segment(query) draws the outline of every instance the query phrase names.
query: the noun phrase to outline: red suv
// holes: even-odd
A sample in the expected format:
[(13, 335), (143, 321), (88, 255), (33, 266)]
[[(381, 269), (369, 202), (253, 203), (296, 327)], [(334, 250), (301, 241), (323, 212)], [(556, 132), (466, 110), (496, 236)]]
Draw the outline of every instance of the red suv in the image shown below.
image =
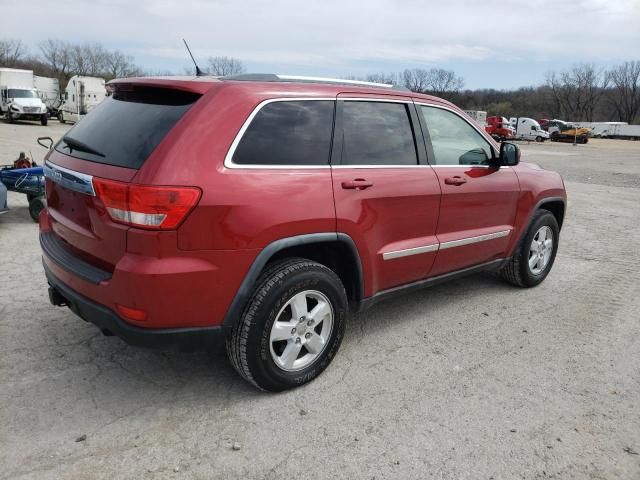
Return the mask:
[(40, 217), (40, 238), (51, 303), (65, 306), (106, 333), (143, 346), (194, 348), (225, 339), (230, 360), (241, 375), (260, 389), (277, 391), (306, 383), (326, 369), (340, 346), (349, 312), (360, 311), (392, 296), (480, 270), (498, 270), (507, 281), (526, 288), (542, 283), (554, 263), (567, 198), (561, 176), (532, 164), (520, 163), (518, 146), (496, 143), (458, 108), (443, 100), (384, 85), (266, 75), (247, 75), (221, 78), (136, 78), (110, 82), (113, 94), (64, 135), (47, 156), (45, 168), (48, 207)]

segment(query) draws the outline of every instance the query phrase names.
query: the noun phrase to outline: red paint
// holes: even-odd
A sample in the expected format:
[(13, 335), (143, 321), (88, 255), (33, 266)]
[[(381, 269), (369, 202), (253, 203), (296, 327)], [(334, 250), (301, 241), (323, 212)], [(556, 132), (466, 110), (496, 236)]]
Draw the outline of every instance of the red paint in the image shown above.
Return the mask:
[[(40, 219), (40, 230), (56, 232), (73, 254), (114, 274), (110, 280), (97, 286), (72, 275), (45, 256), (46, 266), (66, 285), (98, 303), (123, 314), (129, 323), (151, 328), (211, 326), (221, 324), (229, 306), (254, 259), (262, 249), (275, 240), (310, 233), (337, 231), (348, 235), (355, 241), (363, 268), (365, 297), (390, 288), (511, 254), (537, 201), (547, 196), (566, 197), (560, 176), (524, 163), (513, 168), (444, 167), (350, 168), (226, 169), (223, 161), (236, 135), (252, 110), (263, 100), (284, 97), (307, 98), (336, 98), (340, 95), (438, 103), (465, 115), (456, 107), (433, 97), (371, 88), (347, 88), (337, 85), (201, 80), (133, 79), (118, 81), (118, 86), (135, 83), (195, 91), (204, 95), (175, 126), (138, 171), (80, 160), (52, 151), (47, 159), (57, 165), (108, 180), (146, 186), (193, 187), (203, 192), (196, 206), (175, 229), (164, 231), (143, 230), (112, 221), (101, 201), (69, 190), (47, 180), (48, 207)], [(498, 231), (512, 230), (508, 236), (495, 240), (384, 261), (383, 253), (437, 244)], [(485, 134), (495, 149), (500, 147)]]

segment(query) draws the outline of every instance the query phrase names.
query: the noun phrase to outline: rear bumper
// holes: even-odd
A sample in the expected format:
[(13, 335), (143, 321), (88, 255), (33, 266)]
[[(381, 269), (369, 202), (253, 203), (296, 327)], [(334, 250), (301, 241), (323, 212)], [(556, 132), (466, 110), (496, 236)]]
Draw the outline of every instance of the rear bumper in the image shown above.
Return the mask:
[(96, 303), (70, 288), (57, 278), (44, 263), (45, 272), (49, 285), (49, 298), (52, 304), (58, 306), (68, 306), (73, 312), (84, 320), (97, 326), (104, 334), (118, 336), (128, 344), (150, 348), (189, 350), (218, 347), (225, 337), (226, 329), (221, 326), (182, 328), (156, 329), (143, 328), (131, 325), (118, 316), (115, 312), (102, 305)]

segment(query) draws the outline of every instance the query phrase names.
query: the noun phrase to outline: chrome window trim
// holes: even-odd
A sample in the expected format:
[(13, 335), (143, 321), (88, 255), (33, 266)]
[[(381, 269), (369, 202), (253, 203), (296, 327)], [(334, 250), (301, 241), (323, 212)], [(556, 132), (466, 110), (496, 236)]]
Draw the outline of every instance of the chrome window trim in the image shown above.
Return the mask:
[(474, 237), (469, 237), (457, 240), (427, 245), (405, 249), (387, 252), (382, 254), (384, 260), (389, 260), (425, 253), (434, 252), (451, 248), (468, 245), (505, 237), (511, 234), (512, 229), (508, 229)]
[[(430, 167), (435, 168), (483, 168), (488, 169), (486, 168), (491, 168), (498, 169), (494, 166), (488, 165), (469, 165), (460, 164), (456, 165), (429, 165)], [(512, 167), (506, 166), (500, 166), (499, 169), (508, 169)]]
[[(338, 96), (336, 100), (343, 101), (347, 101), (370, 102), (395, 103), (403, 103), (409, 105), (414, 103), (411, 98), (407, 97), (408, 98), (402, 100), (396, 99), (390, 99), (371, 97), (373, 98), (361, 97), (344, 97)], [(396, 96), (401, 96), (400, 94)]]
[(255, 117), (263, 107), (271, 103), (278, 102), (305, 101), (362, 101), (396, 103), (403, 103), (409, 105), (414, 103), (413, 99), (408, 97), (403, 100), (393, 99), (358, 97), (282, 97), (264, 100), (257, 105), (243, 124), (239, 131), (236, 135), (224, 159), (224, 167), (230, 169), (253, 169), (298, 170), (340, 168), (403, 168), (430, 167), (430, 165), (421, 165), (416, 163), (416, 165), (360, 165), (356, 166), (346, 165), (313, 165), (253, 164), (237, 164), (233, 162), (233, 155), (246, 131)]
[(93, 185), (93, 176), (59, 166), (47, 160), (43, 167), (44, 176), (54, 182), (59, 184), (64, 187), (87, 195), (95, 196), (95, 191)]
[(231, 169), (286, 169), (290, 170), (307, 169), (326, 169), (330, 168), (330, 164), (322, 165), (297, 165), (275, 164), (271, 165), (253, 164), (237, 164), (233, 162), (233, 155), (246, 131), (259, 111), (267, 105), (272, 103), (279, 102), (308, 101), (336, 101), (335, 97), (283, 97), (264, 100), (257, 105), (243, 124), (239, 131), (236, 135), (224, 159), (224, 167)]
[[(481, 130), (477, 124), (469, 122), (467, 119), (460, 115), (460, 113), (453, 109), (442, 105), (424, 102), (413, 102), (417, 105), (430, 107), (437, 108), (451, 112), (469, 125), (480, 134), (480, 135), (488, 144), (495, 157), (498, 153), (495, 149), (493, 143), (488, 139), (490, 138), (486, 132)], [(433, 167), (448, 167), (446, 166), (455, 167), (464, 167), (468, 165), (444, 165), (432, 164)], [(492, 165), (471, 165), (477, 167), (481, 167), (490, 168)], [(427, 123), (426, 127), (428, 132), (429, 127)], [(426, 125), (426, 119), (424, 119)]]
[(370, 165), (331, 165), (331, 168), (336, 169), (380, 169), (403, 168), (430, 168), (433, 166), (424, 164), (408, 165), (405, 164), (401, 165), (378, 165), (372, 164)]
[(439, 249), (442, 250), (455, 247), (467, 245), (500, 238), (510, 235), (511, 231), (510, 229), (508, 230), (504, 230), (488, 234), (473, 237), (469, 237), (457, 240), (450, 241), (441, 243)]

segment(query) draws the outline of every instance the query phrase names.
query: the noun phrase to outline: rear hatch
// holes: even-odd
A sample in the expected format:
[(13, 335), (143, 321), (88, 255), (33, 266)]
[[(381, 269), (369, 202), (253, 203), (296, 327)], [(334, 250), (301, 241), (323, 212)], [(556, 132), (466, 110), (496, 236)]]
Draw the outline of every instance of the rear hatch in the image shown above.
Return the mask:
[[(155, 201), (158, 192), (129, 193), (129, 188), (139, 170), (155, 149), (198, 99), (201, 94), (163, 87), (126, 84), (118, 86), (112, 96), (106, 99), (64, 135), (48, 156), (45, 167), (47, 204), (52, 229), (58, 242), (71, 253), (99, 268), (112, 272), (116, 263), (126, 252), (126, 232), (136, 220), (126, 207), (133, 196), (139, 201)], [(138, 213), (149, 226), (162, 217)]]

